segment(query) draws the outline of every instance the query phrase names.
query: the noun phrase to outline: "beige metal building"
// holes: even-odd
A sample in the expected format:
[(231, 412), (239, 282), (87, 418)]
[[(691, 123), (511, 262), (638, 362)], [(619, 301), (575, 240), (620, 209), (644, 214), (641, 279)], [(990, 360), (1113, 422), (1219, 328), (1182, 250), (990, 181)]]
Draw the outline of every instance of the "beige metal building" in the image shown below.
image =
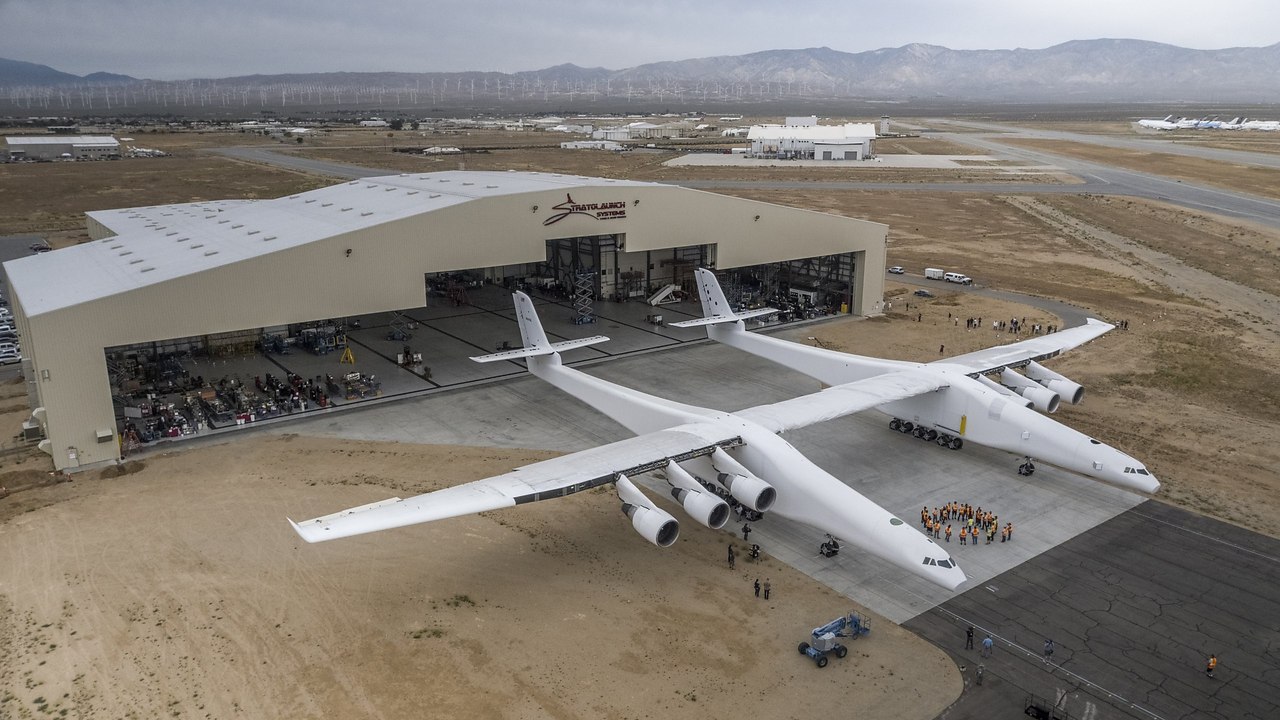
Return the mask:
[(120, 447), (104, 349), (137, 343), (191, 337), (423, 306), (425, 274), (480, 268), (491, 279), (506, 278), (532, 267), (545, 267), (564, 239), (611, 237), (612, 243), (596, 250), (601, 297), (616, 294), (619, 275), (646, 270), (699, 247), (697, 261), (723, 269), (827, 256), (853, 259), (848, 308), (855, 314), (877, 313), (882, 296), (886, 230), (884, 225), (660, 184), (533, 173), (461, 171), (368, 178), (268, 201), (225, 201), (90, 212), (90, 243), (6, 262), (13, 312), (23, 343), (33, 414), (46, 434), (41, 444), (59, 469), (118, 460)]

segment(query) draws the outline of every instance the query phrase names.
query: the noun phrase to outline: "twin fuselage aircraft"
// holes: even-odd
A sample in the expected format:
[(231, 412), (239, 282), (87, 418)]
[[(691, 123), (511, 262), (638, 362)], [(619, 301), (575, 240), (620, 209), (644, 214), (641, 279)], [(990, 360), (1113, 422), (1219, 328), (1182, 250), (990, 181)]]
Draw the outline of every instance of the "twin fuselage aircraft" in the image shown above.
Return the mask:
[[(525, 466), (504, 474), (405, 499), (395, 498), (292, 524), (304, 541), (318, 542), (561, 497), (603, 485), (613, 485), (633, 528), (649, 542), (665, 548), (679, 537), (679, 521), (647, 498), (631, 478), (646, 473), (656, 474), (684, 513), (713, 530), (723, 528), (731, 514), (726, 497), (756, 512), (775, 513), (852, 544), (951, 591), (966, 580), (964, 572), (940, 545), (810, 461), (780, 436), (783, 432), (874, 408), (893, 416), (893, 428), (958, 449), (965, 440), (1034, 458), (1124, 487), (1153, 492), (1160, 486), (1140, 462), (1029, 409), (1033, 405), (1052, 412), (1063, 394), (1078, 403), (1082, 388), (1036, 363), (1102, 334), (1113, 327), (1093, 320), (1086, 326), (931, 364), (879, 360), (814, 348), (747, 332), (743, 320), (772, 311), (733, 312), (711, 271), (697, 271), (704, 318), (676, 324), (706, 327), (710, 338), (791, 367), (832, 386), (825, 390), (790, 400), (729, 413), (671, 401), (612, 383), (562, 365), (560, 352), (608, 340), (602, 336), (550, 343), (526, 294), (513, 294), (523, 348), (472, 358), (479, 362), (523, 360), (532, 374), (579, 399), (636, 433), (636, 437)], [(1002, 385), (984, 377), (1000, 371)]]

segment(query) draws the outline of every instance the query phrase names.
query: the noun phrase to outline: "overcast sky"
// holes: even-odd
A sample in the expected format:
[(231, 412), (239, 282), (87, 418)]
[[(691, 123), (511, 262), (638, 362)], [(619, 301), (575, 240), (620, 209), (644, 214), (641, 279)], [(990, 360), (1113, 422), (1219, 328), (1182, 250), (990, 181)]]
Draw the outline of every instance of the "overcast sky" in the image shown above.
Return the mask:
[(445, 3), (415, 0), (372, 3), (332, 0), (107, 0), (0, 0), (0, 56), (48, 65), (78, 75), (103, 70), (156, 80), (295, 72), (384, 71), (535, 70), (563, 63), (619, 69), (649, 62), (822, 46), (852, 53), (919, 42), (961, 49), (1042, 48), (1073, 39), (1136, 38), (1201, 49), (1270, 45), (1280, 40), (1280, 3), (1275, 0), (1233, 0), (1219, 4), (1196, 0), (811, 0), (641, 0), (630, 2), (547, 0), (457, 0)]

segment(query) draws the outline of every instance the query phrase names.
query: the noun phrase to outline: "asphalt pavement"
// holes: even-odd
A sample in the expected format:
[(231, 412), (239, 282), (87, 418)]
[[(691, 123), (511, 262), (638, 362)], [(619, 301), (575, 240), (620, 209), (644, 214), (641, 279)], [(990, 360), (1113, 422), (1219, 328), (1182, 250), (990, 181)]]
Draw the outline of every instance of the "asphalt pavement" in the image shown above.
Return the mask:
[[(965, 692), (939, 720), (981, 720), (1019, 716), (1029, 695), (1078, 720), (1137, 718), (1141, 720), (1205, 719), (1262, 720), (1280, 717), (1280, 541), (1155, 501), (1148, 501), (910, 620), (905, 625), (950, 653), (965, 676)], [(1220, 659), (1214, 678), (1207, 677), (1204, 667), (1211, 652)], [(992, 656), (981, 657), (981, 639), (989, 634), (995, 640)], [(975, 626), (975, 650), (965, 650), (965, 629)], [(1052, 639), (1055, 649), (1050, 662), (1044, 661), (1044, 641)], [(983, 684), (977, 685), (977, 667), (984, 665)], [(1047, 507), (1045, 513), (1061, 512), (1061, 508)]]

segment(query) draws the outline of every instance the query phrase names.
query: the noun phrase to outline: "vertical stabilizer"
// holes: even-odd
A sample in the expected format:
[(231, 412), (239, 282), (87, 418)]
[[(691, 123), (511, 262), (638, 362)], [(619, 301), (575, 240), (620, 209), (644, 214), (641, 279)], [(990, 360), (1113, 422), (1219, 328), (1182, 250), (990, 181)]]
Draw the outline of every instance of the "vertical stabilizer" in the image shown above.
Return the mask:
[(734, 316), (733, 311), (714, 273), (710, 270), (698, 267), (695, 271), (698, 290), (702, 306), (704, 318), (718, 316)]
[(550, 344), (541, 323), (531, 298), (525, 293), (517, 291), (514, 295), (516, 316), (521, 334), (522, 344), (525, 349), (536, 349), (549, 348)]
[(682, 328), (737, 323), (741, 320), (778, 313), (775, 308), (765, 308), (735, 313), (727, 299), (713, 271), (699, 267), (696, 271), (696, 282), (704, 317), (694, 320), (671, 323), (671, 326)]

